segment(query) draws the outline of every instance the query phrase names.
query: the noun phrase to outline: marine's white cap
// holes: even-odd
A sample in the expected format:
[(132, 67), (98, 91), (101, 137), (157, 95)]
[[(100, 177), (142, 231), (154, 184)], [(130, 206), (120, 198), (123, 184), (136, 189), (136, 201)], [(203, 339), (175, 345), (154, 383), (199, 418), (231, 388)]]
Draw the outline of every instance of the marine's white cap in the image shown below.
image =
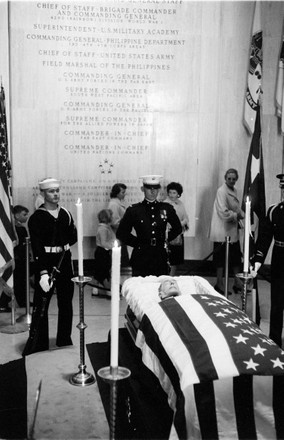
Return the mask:
[(147, 175), (139, 177), (143, 180), (142, 181), (144, 186), (149, 187), (155, 187), (159, 188), (160, 186), (160, 182), (163, 176), (161, 175)]
[(54, 178), (47, 178), (39, 182), (39, 186), (40, 190), (44, 190), (52, 188), (59, 188), (60, 186), (60, 181)]

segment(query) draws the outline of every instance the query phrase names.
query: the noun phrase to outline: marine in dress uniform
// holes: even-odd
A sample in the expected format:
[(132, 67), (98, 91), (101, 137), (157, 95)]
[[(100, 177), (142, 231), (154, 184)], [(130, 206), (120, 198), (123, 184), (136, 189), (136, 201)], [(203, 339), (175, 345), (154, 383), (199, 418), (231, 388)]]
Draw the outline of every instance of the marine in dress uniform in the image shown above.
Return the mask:
[[(157, 198), (160, 187), (160, 180), (163, 176), (151, 175), (141, 177), (143, 180), (143, 187), (141, 188), (145, 195), (144, 201), (134, 204), (128, 207), (119, 225), (116, 236), (122, 242), (134, 248), (130, 260), (133, 276), (146, 276), (151, 275), (158, 276), (169, 273), (169, 268), (167, 247), (167, 241), (171, 241), (182, 232), (182, 226), (174, 208), (170, 204), (163, 202), (159, 202)], [(171, 228), (166, 238), (167, 224), (170, 224)], [(136, 235), (132, 234), (132, 228), (134, 228)]]
[(271, 262), (271, 299), (270, 322), (270, 328), (269, 337), (281, 347), (282, 345), (282, 337), (281, 339), (283, 324), (284, 298), (284, 174), (278, 174), (276, 177), (280, 179), (281, 196), (281, 202), (273, 205), (269, 207), (265, 220), (260, 226), (254, 259), (254, 272), (256, 273), (264, 262), (272, 241), (274, 239)]
[[(74, 285), (72, 281), (73, 273), (70, 248), (77, 240), (77, 231), (72, 217), (69, 211), (58, 205), (60, 182), (52, 177), (39, 182), (39, 187), (44, 194), (45, 202), (31, 216), (28, 222), (32, 249), (35, 262), (35, 282), (34, 305), (29, 339), (23, 353), (24, 356), (34, 352), (46, 350), (49, 348), (48, 308), (54, 287), (56, 288), (57, 301), (58, 307), (58, 318), (56, 346), (72, 345), (71, 333), (72, 329), (73, 309), (72, 304)], [(50, 276), (55, 266), (60, 270), (56, 274), (56, 279), (53, 285), (50, 281)], [(44, 313), (42, 306), (45, 301)], [(60, 268), (57, 267), (61, 260)]]

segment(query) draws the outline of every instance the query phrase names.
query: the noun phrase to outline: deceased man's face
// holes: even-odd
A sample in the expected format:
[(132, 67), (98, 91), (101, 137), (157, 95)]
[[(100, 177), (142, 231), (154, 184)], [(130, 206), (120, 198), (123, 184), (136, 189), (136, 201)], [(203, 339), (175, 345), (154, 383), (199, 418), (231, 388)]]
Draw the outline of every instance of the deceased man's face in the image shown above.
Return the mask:
[(167, 298), (181, 295), (181, 292), (178, 285), (176, 280), (174, 279), (168, 278), (168, 279), (163, 280), (159, 288), (159, 296), (162, 300)]

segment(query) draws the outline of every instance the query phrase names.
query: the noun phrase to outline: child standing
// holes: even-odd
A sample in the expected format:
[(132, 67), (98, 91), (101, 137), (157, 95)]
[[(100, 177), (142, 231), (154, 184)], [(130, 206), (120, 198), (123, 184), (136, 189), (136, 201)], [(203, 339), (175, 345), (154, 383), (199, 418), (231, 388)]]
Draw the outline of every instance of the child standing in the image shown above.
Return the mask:
[(28, 231), (25, 225), (28, 218), (29, 210), (25, 207), (21, 205), (17, 205), (13, 207), (13, 211), (15, 222), (15, 227), (18, 238), (18, 242), (14, 249), (15, 266), (14, 273), (14, 293), (19, 307), (26, 307), (26, 288), (25, 290), (26, 282), (26, 239), (28, 236)]
[[(116, 237), (114, 232), (111, 226), (112, 220), (112, 211), (109, 209), (102, 209), (98, 214), (99, 223), (96, 238), (96, 243), (97, 247), (94, 253), (95, 262), (94, 267), (94, 278), (102, 285), (104, 292), (104, 296), (110, 297), (110, 293), (105, 292), (106, 289), (110, 291), (111, 281), (111, 254), (114, 243)], [(96, 296), (100, 293), (97, 289), (93, 289), (92, 296)]]

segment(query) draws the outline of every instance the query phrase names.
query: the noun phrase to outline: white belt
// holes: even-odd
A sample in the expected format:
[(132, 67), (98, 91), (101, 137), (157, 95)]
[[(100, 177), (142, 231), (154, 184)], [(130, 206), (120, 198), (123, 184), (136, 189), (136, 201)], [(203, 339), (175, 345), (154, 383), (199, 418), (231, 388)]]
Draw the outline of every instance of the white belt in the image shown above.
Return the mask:
[(63, 246), (45, 246), (44, 249), (45, 247), (45, 252), (50, 253), (58, 253), (63, 252), (63, 248), (65, 251), (70, 249), (70, 245), (68, 244), (67, 244), (62, 247)]
[(276, 246), (280, 247), (284, 247), (284, 242), (279, 241), (275, 240), (274, 243)]

